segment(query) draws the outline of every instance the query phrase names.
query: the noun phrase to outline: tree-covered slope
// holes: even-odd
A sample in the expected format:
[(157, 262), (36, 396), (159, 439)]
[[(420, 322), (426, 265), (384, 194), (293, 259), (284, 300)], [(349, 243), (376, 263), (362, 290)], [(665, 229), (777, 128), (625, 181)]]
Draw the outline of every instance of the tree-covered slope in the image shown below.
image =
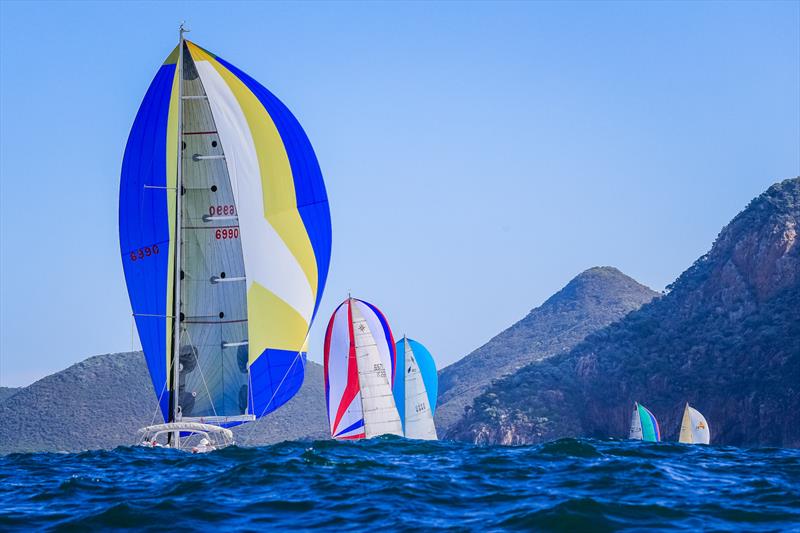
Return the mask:
[(777, 183), (753, 201), (722, 230), (709, 253), (699, 259), (671, 285), (669, 293), (590, 336), (570, 352), (528, 366), (494, 384), (476, 400), (463, 419), (448, 433), (451, 437), (484, 443), (523, 444), (567, 436), (626, 437), (633, 403), (639, 400), (659, 418), (665, 440), (676, 440), (684, 404), (688, 401), (707, 416), (714, 444), (800, 446), (800, 208), (800, 177)]
[[(69, 451), (130, 445), (135, 442), (138, 428), (163, 421), (156, 409), (156, 399), (141, 351), (94, 356), (19, 390), (0, 404), (0, 453), (23, 451)], [(304, 438), (314, 438), (328, 434), (321, 365), (309, 362), (306, 367), (306, 378), (299, 393), (283, 407), (252, 425), (244, 425), (236, 430), (238, 442), (251, 445)]]
[(0, 404), (5, 400), (10, 397), (14, 394), (19, 391), (19, 388), (9, 387), (0, 387)]
[(652, 299), (658, 294), (612, 267), (596, 267), (585, 271), (574, 278), (568, 284), (521, 320), (496, 336), (487, 343), (457, 362), (443, 369), (439, 374), (439, 403), (436, 413), (436, 422), (441, 435), (463, 415), (465, 408), (496, 379), (513, 372), (525, 365), (569, 350), (591, 333), (619, 319)]

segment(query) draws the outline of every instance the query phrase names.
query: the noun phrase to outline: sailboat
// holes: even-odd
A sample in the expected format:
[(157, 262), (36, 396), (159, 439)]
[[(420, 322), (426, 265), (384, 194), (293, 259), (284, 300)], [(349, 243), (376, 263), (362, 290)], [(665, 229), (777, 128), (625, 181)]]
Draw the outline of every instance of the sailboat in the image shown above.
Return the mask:
[(646, 408), (636, 402), (633, 411), (629, 437), (631, 439), (655, 442), (659, 442), (661, 439), (660, 429), (657, 421), (654, 415)]
[(679, 436), (679, 442), (683, 443), (710, 444), (710, 431), (705, 417), (698, 411), (686, 403)]
[(438, 391), (438, 378), (435, 363), (431, 354), (421, 343), (405, 336), (396, 344), (396, 350), (399, 355), (398, 368), (398, 375), (395, 380), (393, 391), (396, 405), (398, 409), (404, 434), (408, 438), (423, 440), (437, 440), (437, 434), (434, 422), (434, 416)]
[(357, 440), (388, 434), (403, 436), (401, 420), (393, 398), (392, 389), (395, 380), (396, 352), (394, 339), (386, 318), (377, 307), (365, 301), (349, 297), (335, 309), (327, 327), (324, 344), (324, 373), (327, 408), (332, 438), (343, 440)]
[(142, 102), (129, 135), (121, 172), (119, 219), (121, 257), (135, 322), (164, 423), (141, 429), (142, 443), (205, 451), (233, 443), (233, 435), (227, 427), (257, 419), (279, 408), (295, 395), (303, 382), (307, 335), (318, 308), (328, 274), (331, 245), (330, 212), (323, 178), (310, 142), (296, 118), (272, 93), (231, 63), (188, 40), (181, 25), (178, 44), (160, 67)]

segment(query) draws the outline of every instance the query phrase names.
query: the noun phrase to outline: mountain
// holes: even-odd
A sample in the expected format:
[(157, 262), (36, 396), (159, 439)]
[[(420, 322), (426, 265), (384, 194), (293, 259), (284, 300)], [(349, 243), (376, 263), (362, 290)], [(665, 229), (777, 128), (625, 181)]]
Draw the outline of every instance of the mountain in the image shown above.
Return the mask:
[(439, 395), (436, 417), (437, 427), (441, 435), (464, 414), (464, 409), (496, 379), (513, 372), (529, 363), (568, 351), (585, 338), (588, 334), (616, 321), (653, 299), (658, 294), (612, 267), (596, 267), (585, 271), (574, 278), (568, 284), (525, 317), (459, 361), (443, 369), (439, 374)]
[(526, 367), (492, 385), (476, 399), (466, 415), (446, 435), (479, 443), (528, 444), (565, 436), (626, 437), (634, 400), (642, 402), (657, 416), (665, 440), (677, 440), (683, 406), (687, 401), (705, 414), (712, 432), (712, 444), (800, 447), (800, 283), (800, 177), (777, 183), (755, 199), (721, 231), (709, 253), (701, 257), (668, 288), (669, 292), (621, 320), (593, 334), (569, 352)]
[(0, 403), (1, 403), (6, 399), (10, 397), (21, 389), (17, 388), (9, 387), (0, 387)]
[[(138, 429), (152, 423), (159, 423), (163, 420), (156, 410), (156, 399), (141, 351), (94, 356), (21, 389), (0, 403), (0, 453), (23, 451), (72, 451), (135, 444)], [(235, 430), (238, 442), (251, 445), (328, 435), (322, 369), (320, 365), (308, 361), (304, 384), (296, 396), (280, 409), (253, 424), (244, 425)]]

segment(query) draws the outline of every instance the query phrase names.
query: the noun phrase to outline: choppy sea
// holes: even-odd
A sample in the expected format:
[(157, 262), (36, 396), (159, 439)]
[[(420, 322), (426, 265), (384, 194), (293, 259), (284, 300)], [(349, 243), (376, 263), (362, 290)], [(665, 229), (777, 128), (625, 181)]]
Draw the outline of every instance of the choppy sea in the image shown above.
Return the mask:
[(369, 527), (391, 530), (451, 529), (461, 531), (514, 530), (595, 531), (676, 529), (733, 531), (800, 530), (800, 450), (730, 447), (569, 439), (528, 447), (482, 447), (452, 442), (426, 442), (382, 438), (359, 442), (290, 442), (259, 448), (233, 447), (199, 456), (173, 450), (126, 447), (108, 451), (0, 455), (0, 531), (49, 528), (80, 530), (129, 528), (196, 530), (211, 528), (254, 530), (354, 530)]

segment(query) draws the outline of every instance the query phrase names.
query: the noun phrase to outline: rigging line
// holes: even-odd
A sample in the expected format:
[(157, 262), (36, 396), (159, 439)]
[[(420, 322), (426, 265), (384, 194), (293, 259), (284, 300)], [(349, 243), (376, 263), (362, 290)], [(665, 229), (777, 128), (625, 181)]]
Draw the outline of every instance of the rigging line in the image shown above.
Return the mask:
[[(278, 386), (273, 393), (269, 401), (260, 414), (257, 419), (261, 418), (269, 407), (291, 371), (300, 355), (302, 354), (302, 351), (298, 351), (296, 355), (292, 361)], [(252, 429), (248, 434), (243, 443), (243, 446), (246, 445), (252, 435)], [(310, 330), (306, 336), (303, 346), (305, 346), (308, 341)], [(303, 363), (303, 368), (305, 371), (305, 366)]]
[(193, 354), (205, 388), (211, 405), (214, 416), (218, 416), (215, 407), (214, 403), (213, 398), (207, 385), (201, 365), (195, 347), (192, 342), (191, 335), (189, 332), (188, 328), (186, 328), (185, 333), (189, 340), (189, 344), (192, 348), (192, 354)]
[(153, 415), (150, 426), (154, 425), (157, 415), (160, 409), (160, 404), (167, 386), (167, 380), (165, 380), (164, 385), (156, 403), (156, 408)]

